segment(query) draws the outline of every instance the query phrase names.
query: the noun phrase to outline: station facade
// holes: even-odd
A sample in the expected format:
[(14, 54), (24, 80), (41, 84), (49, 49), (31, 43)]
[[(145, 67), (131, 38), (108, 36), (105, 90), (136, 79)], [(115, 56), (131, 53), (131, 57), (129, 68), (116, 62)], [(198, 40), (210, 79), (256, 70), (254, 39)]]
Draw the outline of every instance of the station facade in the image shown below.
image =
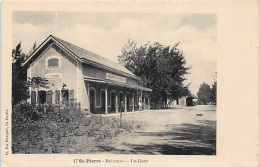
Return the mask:
[(152, 90), (142, 86), (141, 78), (135, 75), (124, 67), (116, 63), (98, 55), (51, 35), (24, 61), (23, 66), (27, 68), (27, 78), (39, 77), (48, 79), (48, 88), (37, 88), (39, 89), (30, 88), (30, 97), (27, 102), (34, 103), (46, 103), (59, 104), (68, 101), (75, 101), (79, 103), (83, 112), (90, 112), (94, 114), (99, 114), (118, 113), (120, 109), (126, 112), (130, 112), (138, 110), (150, 109), (150, 99), (149, 95)]

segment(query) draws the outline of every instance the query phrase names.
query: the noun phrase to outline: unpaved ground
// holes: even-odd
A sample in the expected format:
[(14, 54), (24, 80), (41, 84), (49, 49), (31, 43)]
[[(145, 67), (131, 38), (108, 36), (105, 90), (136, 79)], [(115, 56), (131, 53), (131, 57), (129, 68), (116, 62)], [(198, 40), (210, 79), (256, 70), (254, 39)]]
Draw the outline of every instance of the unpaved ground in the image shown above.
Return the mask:
[[(123, 115), (123, 119), (137, 121), (141, 121), (145, 124), (144, 128), (126, 135), (122, 135), (118, 138), (114, 139), (112, 142), (104, 144), (95, 149), (92, 153), (115, 154), (156, 154), (179, 155), (216, 155), (216, 106), (195, 106), (193, 107), (187, 107), (143, 112), (135, 113), (130, 113)], [(200, 117), (196, 115), (200, 113), (204, 115)]]

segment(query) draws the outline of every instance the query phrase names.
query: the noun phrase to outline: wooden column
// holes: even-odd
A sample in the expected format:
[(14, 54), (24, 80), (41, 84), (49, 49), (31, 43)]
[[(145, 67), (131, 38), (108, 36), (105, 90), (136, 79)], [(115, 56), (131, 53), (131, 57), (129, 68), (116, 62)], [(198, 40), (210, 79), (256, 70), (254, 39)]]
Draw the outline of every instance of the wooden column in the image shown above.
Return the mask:
[(124, 112), (127, 112), (127, 94), (125, 92), (125, 101), (124, 106), (125, 104), (124, 110), (125, 108)]
[(150, 96), (148, 96), (148, 108), (150, 111)]
[(141, 100), (141, 106), (138, 108), (141, 110), (143, 110), (143, 103), (142, 94), (142, 90), (140, 90), (141, 92), (140, 96)]
[(144, 99), (144, 100), (142, 104), (143, 104), (143, 108), (145, 111), (146, 107), (146, 100), (145, 95), (143, 99)]
[(89, 97), (89, 82), (87, 80), (87, 93)]
[(142, 93), (142, 89), (141, 92), (141, 102), (143, 103)]
[(108, 98), (107, 91), (107, 86), (106, 84), (105, 91), (105, 114), (108, 114), (107, 99), (108, 99), (107, 96)]
[(134, 95), (135, 95), (133, 91), (132, 102), (132, 111), (134, 111), (135, 104), (134, 103)]
[(116, 113), (118, 113), (118, 106), (119, 108), (118, 99), (118, 95), (115, 91), (116, 100), (115, 104), (116, 103), (115, 107), (116, 109)]
[(137, 98), (136, 96), (137, 100), (137, 107), (138, 107), (137, 109), (139, 112), (140, 108), (140, 104), (139, 106), (140, 102), (139, 104), (140, 100), (139, 91), (137, 89), (136, 93), (137, 91)]
[[(87, 102), (87, 105), (85, 107), (87, 108), (85, 108), (89, 114), (90, 112), (90, 89), (89, 85), (90, 85), (89, 81), (85, 82), (83, 79), (83, 82), (84, 84), (87, 83), (87, 94), (84, 99), (84, 93), (82, 96), (81, 104), (82, 102), (83, 104)], [(85, 87), (86, 86), (83, 86), (83, 90)], [(94, 104), (96, 100), (95, 98), (94, 102)], [(95, 97), (96, 99), (96, 94)], [(94, 105), (95, 107), (95, 104)]]
[[(31, 66), (30, 64), (27, 70), (27, 82), (29, 79), (29, 77), (32, 78), (31, 73)], [(31, 103), (31, 98), (32, 92), (31, 94), (32, 90), (31, 85), (29, 88), (29, 99), (28, 97), (27, 102)], [(34, 91), (35, 91), (35, 90), (34, 89)]]
[(38, 96), (39, 91), (36, 87), (36, 104), (39, 104), (39, 94)]

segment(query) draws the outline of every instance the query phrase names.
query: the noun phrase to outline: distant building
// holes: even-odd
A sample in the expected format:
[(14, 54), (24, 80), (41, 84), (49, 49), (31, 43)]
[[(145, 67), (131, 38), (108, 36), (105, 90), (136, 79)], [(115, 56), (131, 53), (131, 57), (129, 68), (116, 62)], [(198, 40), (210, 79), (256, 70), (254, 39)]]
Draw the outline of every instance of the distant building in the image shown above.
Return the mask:
[[(37, 96), (37, 91), (30, 88), (30, 94), (31, 96), (28, 102), (35, 103), (50, 103), (57, 104), (71, 100), (75, 100), (81, 103), (81, 108), (85, 111), (89, 111), (92, 113), (117, 113), (119, 110), (119, 105), (122, 100), (123, 102), (125, 112), (138, 110), (149, 109), (150, 107), (150, 99), (149, 94), (152, 90), (141, 85), (141, 78), (135, 75), (124, 67), (118, 64), (98, 55), (81, 48), (51, 35), (25, 60), (23, 64), (27, 69), (27, 76), (31, 78), (38, 76), (49, 80), (49, 89), (41, 88), (39, 91)], [(63, 84), (67, 85), (61, 92)], [(142, 102), (138, 105), (139, 101)]]
[(174, 99), (172, 103), (173, 105), (188, 106), (192, 106), (197, 105), (197, 97), (190, 93), (186, 96), (181, 97), (183, 98), (179, 98), (175, 100)]

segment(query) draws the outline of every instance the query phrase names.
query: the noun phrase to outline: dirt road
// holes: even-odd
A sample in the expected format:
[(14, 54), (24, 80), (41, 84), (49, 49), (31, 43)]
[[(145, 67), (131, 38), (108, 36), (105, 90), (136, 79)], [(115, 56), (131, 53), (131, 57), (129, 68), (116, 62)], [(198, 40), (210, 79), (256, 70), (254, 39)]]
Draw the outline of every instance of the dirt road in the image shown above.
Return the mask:
[[(127, 135), (123, 135), (109, 143), (99, 146), (95, 152), (95, 153), (114, 154), (153, 154), (180, 155), (216, 155), (216, 106), (192, 106), (194, 107), (173, 108), (175, 109), (158, 110), (135, 113), (130, 113), (123, 115), (123, 119), (143, 122), (145, 125), (142, 130), (135, 131)], [(202, 114), (202, 116), (197, 116), (197, 114)]]

